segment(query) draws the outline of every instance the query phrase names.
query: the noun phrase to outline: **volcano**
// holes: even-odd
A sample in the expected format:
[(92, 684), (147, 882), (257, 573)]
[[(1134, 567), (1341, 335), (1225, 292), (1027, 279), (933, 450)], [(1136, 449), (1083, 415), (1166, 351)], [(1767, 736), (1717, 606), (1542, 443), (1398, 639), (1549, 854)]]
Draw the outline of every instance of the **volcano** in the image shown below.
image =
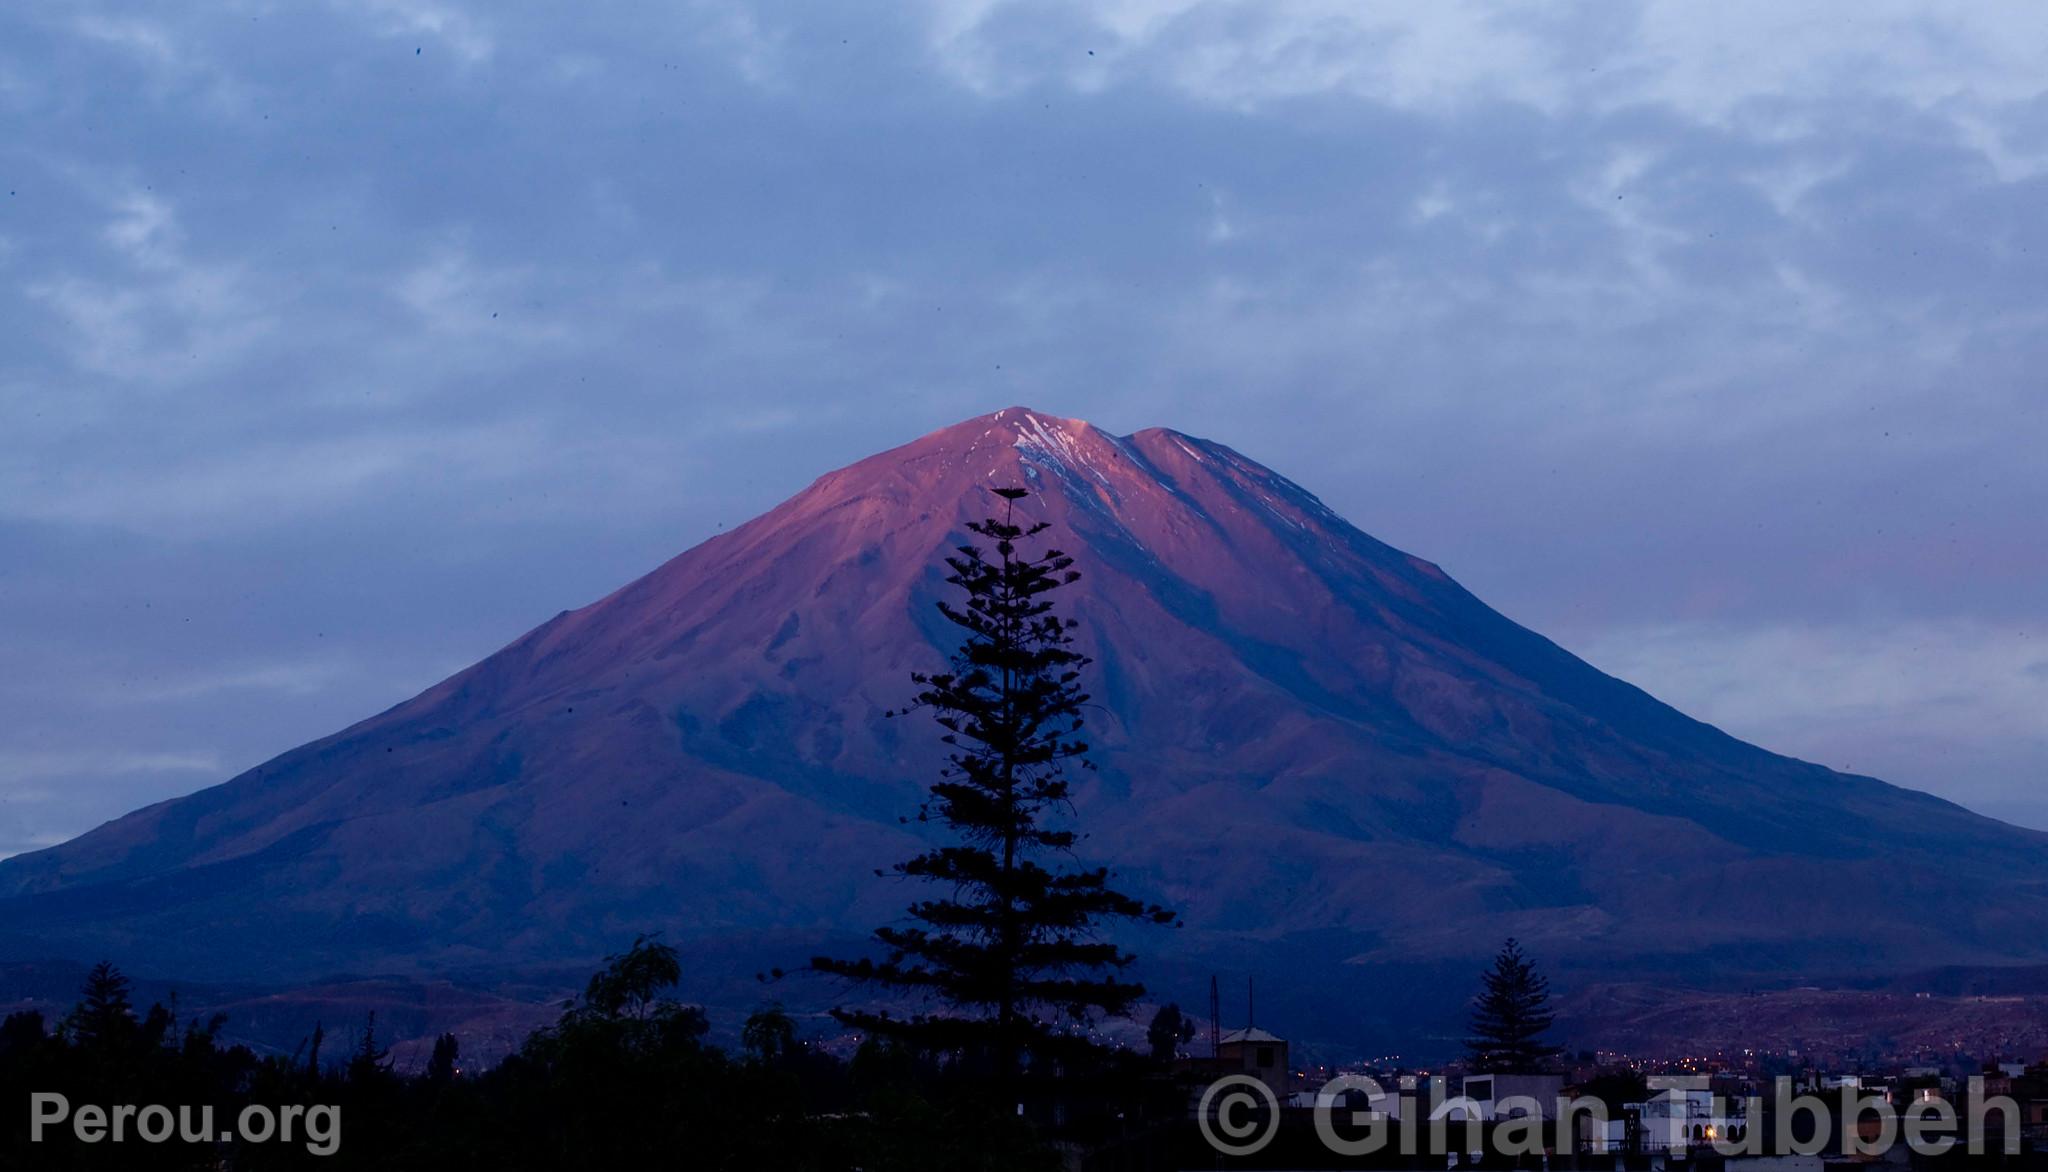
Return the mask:
[(1114, 865), (1126, 890), (1178, 907), (1186, 926), (1132, 941), (1158, 970), (1230, 967), (1354, 1008), (1436, 972), (1464, 972), (1511, 933), (1558, 971), (1732, 984), (2048, 960), (2048, 839), (1926, 795), (1766, 752), (1678, 712), (1491, 610), (1433, 564), (1372, 539), (1289, 480), (1221, 444), (1158, 428), (1118, 437), (1081, 422), (1014, 407), (958, 424), (829, 474), (766, 514), (704, 542), (602, 600), (562, 614), (411, 700), (205, 791), (143, 809), (60, 846), (0, 862), (0, 955), (114, 958), (195, 977), (309, 980), (331, 973), (512, 972), (587, 961), (650, 929), (702, 957), (776, 944), (784, 962), (898, 916), (912, 892), (873, 873), (919, 848), (905, 822), (940, 761), (936, 732), (920, 719), (884, 719), (910, 695), (909, 673), (940, 667), (956, 636), (933, 607), (946, 593), (941, 558), (999, 504), (990, 488), (1029, 487), (1019, 512), (1043, 520), (1085, 576), (1059, 596), (1088, 655), (1095, 771), (1076, 776), (1082, 858)]

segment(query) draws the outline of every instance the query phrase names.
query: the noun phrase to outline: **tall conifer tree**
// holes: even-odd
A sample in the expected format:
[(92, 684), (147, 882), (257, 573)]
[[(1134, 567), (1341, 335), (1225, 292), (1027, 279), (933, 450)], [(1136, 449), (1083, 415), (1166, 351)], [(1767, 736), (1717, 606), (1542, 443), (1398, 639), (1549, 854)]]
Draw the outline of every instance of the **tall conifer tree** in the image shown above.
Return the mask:
[(842, 1023), (931, 1052), (952, 1054), (1007, 1085), (1031, 1060), (1089, 1048), (1074, 1029), (1101, 1015), (1122, 1016), (1144, 993), (1143, 986), (1117, 977), (1136, 958), (1102, 937), (1101, 928), (1120, 920), (1172, 925), (1175, 914), (1112, 889), (1108, 869), (1069, 865), (1075, 831), (1053, 824), (1054, 816), (1071, 810), (1066, 764), (1087, 767), (1082, 711), (1089, 698), (1079, 679), (1091, 659), (1072, 648), (1075, 621), (1056, 614), (1050, 593), (1079, 579), (1072, 557), (1052, 547), (1030, 555), (1020, 548), (1050, 527), (1048, 522), (1019, 523), (1014, 512), (1026, 489), (995, 489), (1005, 500), (1002, 517), (969, 523), (967, 529), (993, 546), (962, 545), (947, 560), (950, 584), (965, 594), (961, 605), (939, 601), (940, 614), (966, 633), (946, 672), (911, 677), (921, 689), (907, 710), (929, 710), (952, 751), (917, 818), (945, 826), (953, 839), (893, 868), (898, 875), (929, 882), (942, 893), (910, 904), (912, 926), (879, 928), (874, 935), (886, 952), (883, 960), (814, 958), (812, 969), (936, 1003), (937, 1012), (901, 1017), (886, 1012), (835, 1010)]

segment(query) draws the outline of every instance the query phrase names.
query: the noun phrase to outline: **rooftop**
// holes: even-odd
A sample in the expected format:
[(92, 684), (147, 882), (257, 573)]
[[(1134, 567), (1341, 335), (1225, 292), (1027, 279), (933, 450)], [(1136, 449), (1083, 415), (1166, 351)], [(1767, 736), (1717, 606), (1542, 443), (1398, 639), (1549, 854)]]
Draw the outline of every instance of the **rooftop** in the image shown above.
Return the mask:
[(1276, 1043), (1285, 1041), (1272, 1033), (1254, 1027), (1249, 1027), (1222, 1034), (1217, 1043), (1224, 1044), (1249, 1042), (1258, 1043)]

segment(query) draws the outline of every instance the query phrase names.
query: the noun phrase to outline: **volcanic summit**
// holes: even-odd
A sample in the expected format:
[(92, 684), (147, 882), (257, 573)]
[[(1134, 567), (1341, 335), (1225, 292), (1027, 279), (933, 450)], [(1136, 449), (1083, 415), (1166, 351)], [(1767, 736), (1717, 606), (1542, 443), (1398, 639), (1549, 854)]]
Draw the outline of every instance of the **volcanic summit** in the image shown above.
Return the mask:
[(932, 604), (946, 593), (941, 559), (1013, 484), (1085, 576), (1059, 597), (1089, 655), (1095, 771), (1076, 776), (1082, 855), (1118, 868), (1124, 887), (1179, 907), (1187, 927), (1133, 942), (1159, 963), (1279, 969), (1328, 993), (1482, 955), (1513, 933), (1570, 972), (1621, 971), (1713, 982), (2031, 962), (2048, 957), (2048, 840), (1923, 794), (1776, 755), (1689, 718), (1496, 613), (1429, 562), (1375, 541), (1283, 476), (1218, 443), (1158, 428), (1118, 437), (1083, 422), (1012, 407), (960, 423), (828, 474), (763, 516), (701, 543), (603, 599), (557, 616), (486, 659), (395, 707), (202, 792), (142, 809), (63, 845), (0, 862), (0, 949), (11, 955), (109, 955), (165, 972), (299, 981), (338, 971), (424, 973), (582, 963), (651, 928), (692, 953), (858, 933), (899, 913), (909, 893), (873, 874), (917, 847), (904, 824), (939, 761), (935, 733), (919, 719), (884, 719), (909, 696), (908, 673), (940, 666), (955, 637)]

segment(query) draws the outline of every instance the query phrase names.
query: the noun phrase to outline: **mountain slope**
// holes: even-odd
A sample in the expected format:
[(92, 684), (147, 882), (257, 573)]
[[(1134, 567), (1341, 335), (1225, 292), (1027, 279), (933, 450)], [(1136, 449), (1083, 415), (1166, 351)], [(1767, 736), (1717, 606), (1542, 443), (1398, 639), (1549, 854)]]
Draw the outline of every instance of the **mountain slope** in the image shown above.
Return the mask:
[(943, 591), (939, 559), (993, 503), (987, 488), (1020, 483), (1086, 576), (1063, 595), (1091, 655), (1097, 772), (1080, 780), (1087, 854), (1117, 863), (1131, 887), (1181, 906), (1188, 929), (1145, 944), (1161, 958), (1289, 969), (1303, 983), (1457, 962), (1516, 932), (1565, 969), (1738, 980), (2048, 959), (2048, 840), (1927, 796), (1770, 754), (1688, 718), (1493, 612), (1431, 564), (1374, 541), (1289, 481), (1223, 446), (1159, 428), (1117, 438), (1084, 423), (1013, 408), (951, 427), (827, 475), (771, 512), (694, 548), (603, 600), (556, 618), (412, 700), (204, 792), (144, 809), (61, 846), (0, 863), (0, 953), (112, 954), (188, 974), (305, 979), (336, 970), (426, 972), (582, 961), (651, 926), (704, 948), (855, 932), (895, 915), (909, 893), (871, 873), (914, 849), (903, 825), (938, 757), (930, 727), (881, 715), (908, 697), (907, 673), (936, 666), (953, 637), (931, 608)]

